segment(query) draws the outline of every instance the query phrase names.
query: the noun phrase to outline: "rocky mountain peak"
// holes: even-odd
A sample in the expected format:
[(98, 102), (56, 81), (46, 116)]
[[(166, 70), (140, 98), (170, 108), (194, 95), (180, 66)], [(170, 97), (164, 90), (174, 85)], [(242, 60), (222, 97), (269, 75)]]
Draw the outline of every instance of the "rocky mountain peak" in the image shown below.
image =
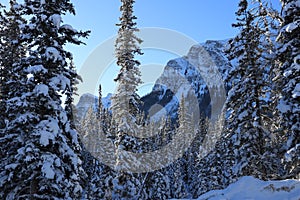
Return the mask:
[[(208, 117), (212, 117), (216, 118), (218, 116), (211, 116), (212, 111), (216, 110), (220, 110), (225, 100), (226, 92), (225, 88), (228, 88), (227, 83), (224, 83), (229, 71), (232, 67), (224, 52), (227, 40), (217, 41), (213, 40), (209, 40), (204, 43), (192, 46), (186, 56), (170, 60), (167, 64), (163, 72), (156, 82), (150, 93), (141, 98), (143, 104), (142, 108), (146, 113), (150, 113), (153, 106), (158, 105), (159, 109), (155, 109), (158, 116), (162, 113), (169, 115), (176, 122), (178, 108), (181, 97), (187, 98), (193, 94), (196, 98), (198, 103), (200, 115)], [(77, 105), (78, 112), (85, 113), (90, 106), (97, 104), (97, 98), (89, 93), (81, 97)], [(110, 95), (102, 100), (107, 108), (110, 106)]]

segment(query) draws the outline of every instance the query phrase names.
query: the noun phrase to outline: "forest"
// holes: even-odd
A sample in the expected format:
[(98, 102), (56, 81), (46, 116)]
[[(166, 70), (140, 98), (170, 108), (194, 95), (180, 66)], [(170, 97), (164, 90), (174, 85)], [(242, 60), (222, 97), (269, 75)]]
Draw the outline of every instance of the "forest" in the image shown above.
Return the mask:
[[(121, 0), (120, 14), (117, 37), (115, 44), (115, 58), (120, 70), (114, 80), (117, 84), (117, 89), (110, 99), (111, 103), (109, 107), (103, 104), (102, 90), (103, 86), (99, 85), (99, 95), (96, 102), (83, 115), (74, 103), (74, 97), (77, 93), (77, 86), (82, 80), (75, 66), (73, 54), (67, 50), (66, 44), (84, 45), (83, 40), (89, 37), (91, 31), (74, 29), (72, 25), (62, 23), (66, 14), (75, 15), (75, 7), (70, 0), (9, 0), (9, 6), (5, 7), (0, 2), (0, 185), (0, 199), (12, 200), (20, 199), (195, 199), (210, 191), (223, 189), (243, 178), (250, 176), (263, 181), (277, 181), (291, 179), (300, 180), (300, 20), (300, 0), (280, 0), (282, 6), (280, 10), (273, 9), (268, 0), (240, 0), (236, 14), (236, 21), (231, 27), (238, 29), (238, 34), (225, 42), (221, 53), (226, 61), (226, 72), (217, 67), (206, 73), (219, 73), (224, 84), (210, 86), (200, 78), (186, 73), (194, 70), (192, 61), (187, 57), (182, 58), (187, 64), (187, 71), (180, 72), (171, 61), (166, 68), (170, 72), (165, 74), (179, 88), (183, 88), (177, 95), (174, 113), (166, 116), (159, 115), (159, 109), (155, 111), (157, 118), (151, 117), (151, 111), (145, 106), (146, 98), (137, 95), (138, 85), (142, 83), (139, 61), (136, 57), (144, 55), (140, 46), (144, 39), (137, 36), (138, 28), (134, 11), (135, 0)], [(210, 108), (202, 113), (203, 102)], [(185, 82), (180, 79), (184, 74), (189, 80)], [(205, 95), (210, 96), (207, 100), (203, 100)], [(185, 88), (192, 88), (188, 93)], [(208, 46), (206, 52), (211, 53)], [(212, 116), (214, 109), (218, 110)]]

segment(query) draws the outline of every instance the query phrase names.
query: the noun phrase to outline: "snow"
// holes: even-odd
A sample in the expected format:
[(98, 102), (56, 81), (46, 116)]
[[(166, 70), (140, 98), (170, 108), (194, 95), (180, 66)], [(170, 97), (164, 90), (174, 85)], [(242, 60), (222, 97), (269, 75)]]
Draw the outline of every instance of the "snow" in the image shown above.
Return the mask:
[(57, 167), (61, 167), (61, 161), (58, 157), (56, 160), (55, 158), (54, 165)]
[(292, 70), (289, 70), (285, 71), (283, 75), (285, 76), (283, 77), (289, 77), (292, 73), (293, 75), (293, 71)]
[(42, 167), (42, 172), (46, 178), (50, 179), (54, 179), (55, 173), (52, 168), (53, 160), (52, 162), (49, 158), (49, 160), (46, 160)]
[[(285, 160), (289, 162), (291, 162), (293, 157), (293, 156), (297, 154), (297, 149), (300, 149), (300, 144), (297, 144), (295, 147), (288, 150), (285, 155)], [(300, 159), (300, 155), (298, 153), (298, 159)]]
[(40, 140), (40, 144), (44, 146), (50, 145), (49, 144), (49, 140), (53, 140), (54, 138), (53, 134), (49, 133), (51, 132), (45, 131), (41, 131), (40, 134), (41, 135)]
[(75, 144), (79, 143), (78, 142), (78, 135), (76, 131), (72, 130), (70, 130), (70, 134), (72, 138), (72, 142)]
[(27, 74), (27, 79), (30, 80), (35, 77), (34, 76), (32, 73), (28, 73), (30, 74)]
[(252, 177), (247, 176), (242, 178), (238, 181), (230, 185), (224, 190), (214, 190), (200, 196), (197, 200), (239, 200), (243, 199), (264, 200), (268, 199), (277, 200), (299, 200), (300, 196), (300, 181), (298, 180), (271, 181), (263, 181), (256, 179)]
[(40, 144), (44, 146), (50, 145), (49, 144), (49, 140), (54, 140), (54, 139), (57, 135), (59, 132), (60, 128), (59, 128), (57, 120), (53, 119), (49, 119), (51, 120), (45, 120), (40, 123), (39, 126), (42, 130), (39, 131), (40, 137)]
[(292, 1), (288, 3), (284, 6), (283, 12), (284, 10), (284, 14), (282, 15), (286, 16), (286, 13), (290, 12), (289, 11), (289, 10), (293, 10), (294, 7), (296, 9), (300, 7), (300, 1)]
[(68, 122), (68, 118), (66, 113), (65, 112), (61, 112), (60, 115), (60, 120), (62, 124), (66, 124)]
[(244, 111), (240, 114), (239, 113), (238, 119), (241, 120), (248, 115), (248, 111), (246, 110)]
[(28, 72), (30, 74), (42, 73), (46, 73), (49, 71), (42, 65), (36, 65), (32, 66), (29, 66), (27, 70), (25, 71)]
[(41, 94), (45, 96), (48, 96), (49, 89), (47, 85), (43, 84), (40, 84), (36, 86), (34, 90), (35, 93), (39, 95)]
[(12, 163), (14, 164), (10, 164), (6, 166), (5, 167), (6, 171), (7, 169), (11, 170), (15, 170), (18, 166), (19, 164)]
[(54, 62), (58, 61), (63, 60), (63, 59), (60, 54), (60, 53), (56, 48), (52, 47), (48, 47), (46, 50), (45, 54), (47, 58), (47, 60), (53, 60), (53, 62)]
[(50, 16), (49, 20), (52, 21), (53, 25), (56, 26), (57, 30), (58, 28), (59, 30), (60, 24), (62, 20), (61, 16), (58, 14), (52, 14), (54, 15)]
[(72, 27), (72, 26), (68, 24), (65, 24), (63, 25), (59, 28), (63, 29), (73, 32), (79, 32), (77, 30)]
[(285, 113), (291, 110), (291, 107), (289, 105), (288, 106), (286, 102), (281, 99), (279, 102), (278, 107), (277, 105), (277, 109), (282, 113)]
[(51, 81), (49, 85), (55, 89), (58, 90), (64, 90), (62, 91), (66, 90), (66, 87), (70, 85), (70, 79), (69, 79), (63, 75), (60, 74), (55, 77), (51, 78)]
[(295, 88), (292, 93), (292, 97), (295, 98), (299, 97), (300, 95), (300, 83), (296, 83), (298, 84), (295, 86)]

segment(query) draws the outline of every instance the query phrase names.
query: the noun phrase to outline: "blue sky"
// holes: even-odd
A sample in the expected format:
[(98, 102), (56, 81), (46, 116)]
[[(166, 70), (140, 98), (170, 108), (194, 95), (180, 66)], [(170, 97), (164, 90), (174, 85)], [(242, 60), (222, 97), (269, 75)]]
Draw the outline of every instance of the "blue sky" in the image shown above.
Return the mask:
[[(180, 34), (193, 39), (196, 43), (201, 43), (207, 40), (220, 40), (234, 37), (238, 31), (230, 26), (235, 22), (235, 14), (239, 0), (136, 0), (134, 7), (134, 14), (138, 17), (137, 24), (138, 28), (153, 27), (164, 28), (175, 31)], [(91, 34), (89, 38), (85, 40), (86, 46), (79, 46), (68, 45), (67, 48), (73, 53), (75, 64), (80, 74), (90, 57), (89, 56), (94, 52), (96, 48), (102, 45), (117, 34), (118, 28), (114, 25), (119, 22), (120, 13), (119, 8), (121, 4), (119, 0), (72, 0), (76, 10), (76, 16), (67, 15), (63, 17), (64, 23), (70, 24), (75, 28), (81, 30), (91, 30)], [(140, 87), (141, 94), (145, 94), (150, 90), (153, 83), (162, 71), (168, 60), (179, 57), (184, 55), (173, 54), (165, 51), (155, 51), (151, 50), (144, 50), (144, 55), (139, 58), (142, 63), (142, 73), (146, 83)], [(91, 75), (100, 68), (105, 67), (106, 71), (98, 77), (98, 82), (91, 87), (83, 84), (79, 85), (80, 94), (87, 92), (97, 94), (97, 84), (102, 83), (104, 96), (110, 92), (114, 92), (115, 83), (111, 80), (117, 75), (118, 68), (113, 62), (108, 66), (99, 66), (102, 60), (108, 59), (106, 55), (97, 55), (88, 66), (89, 74)], [(111, 42), (111, 52), (108, 53), (109, 57), (113, 56), (113, 42)], [(89, 75), (83, 77), (85, 83), (91, 79)], [(280, 0), (269, 0), (278, 6)]]
[[(235, 35), (238, 32), (230, 26), (235, 22), (235, 13), (239, 0), (176, 0), (136, 0), (134, 11), (135, 15), (138, 17), (137, 24), (139, 28), (148, 27), (157, 27), (171, 29), (183, 34), (191, 38), (200, 43), (209, 39), (218, 40), (229, 38)], [(95, 48), (117, 33), (118, 29), (115, 25), (118, 21), (120, 14), (119, 10), (120, 4), (120, 0), (73, 0), (77, 12), (76, 16), (67, 16), (64, 23), (69, 23), (77, 29), (88, 30), (92, 31), (89, 39), (85, 41), (88, 45), (79, 47), (74, 46), (68, 47), (74, 54), (76, 66), (80, 69), (88, 57)], [(167, 53), (161, 53), (158, 57), (158, 53), (144, 51), (144, 55), (142, 59), (142, 65), (147, 65), (149, 62), (158, 64), (160, 67), (157, 71), (162, 70), (168, 60), (180, 56)], [(118, 67), (112, 66), (110, 70), (106, 73), (105, 78), (101, 77), (99, 81), (103, 86), (104, 97), (109, 92), (113, 92), (115, 84), (112, 80), (118, 71)], [(153, 81), (146, 81), (146, 90), (149, 90)], [(90, 74), (95, 70), (97, 61), (95, 59), (95, 66), (90, 66)], [(154, 75), (150, 75), (155, 79), (159, 76), (159, 72)], [(86, 92), (94, 93), (85, 86)], [(86, 82), (90, 77), (83, 77)], [(97, 59), (102, 59), (100, 55)], [(96, 86), (93, 90), (96, 91)]]
[[(171, 29), (182, 33), (194, 39), (199, 42), (203, 42), (208, 39), (226, 39), (235, 35), (236, 30), (230, 27), (235, 20), (235, 13), (238, 4), (238, 0), (152, 0), (136, 0), (134, 12), (138, 18), (137, 23), (139, 28), (148, 27), (158, 27)], [(65, 22), (72, 24), (75, 28), (85, 30), (91, 30), (92, 32), (88, 40), (84, 41), (88, 44), (83, 47), (72, 47), (71, 49), (76, 57), (76, 64), (79, 68), (83, 64), (84, 60), (92, 50), (96, 48), (101, 43), (117, 33), (118, 28), (114, 25), (118, 23), (120, 0), (73, 0), (77, 14), (76, 16), (69, 16), (65, 18)]]
[[(236, 21), (235, 13), (238, 7), (239, 0), (136, 0), (134, 8), (134, 14), (138, 17), (137, 22), (138, 28), (151, 27), (167, 28), (191, 38), (199, 44), (208, 40), (220, 40), (234, 37), (238, 31), (230, 26)], [(92, 31), (89, 39), (85, 41), (88, 45), (79, 47), (67, 46), (73, 52), (75, 59), (75, 63), (79, 70), (82, 74), (81, 68), (86, 72), (86, 61), (94, 50), (117, 33), (118, 29), (115, 25), (118, 21), (120, 15), (119, 8), (121, 4), (119, 0), (73, 0), (77, 12), (77, 16), (67, 16), (64, 22), (69, 23), (77, 29), (88, 30)], [(104, 66), (100, 66), (101, 60), (106, 59), (104, 55), (98, 55), (93, 61), (89, 63), (87, 76), (83, 76), (84, 84), (78, 86), (80, 94), (87, 92), (97, 94), (97, 86), (100, 82), (103, 86), (103, 95), (114, 92), (115, 84), (112, 80), (115, 78), (119, 68), (112, 63), (109, 67)], [(153, 84), (159, 76), (168, 60), (184, 55), (175, 55), (165, 51), (155, 51), (151, 50), (144, 50), (145, 55), (140, 58), (142, 63), (141, 67), (144, 83), (139, 89), (140, 94), (142, 95), (150, 91)], [(90, 76), (102, 67), (109, 68), (99, 76), (97, 84), (88, 82), (93, 78)], [(279, 0), (270, 0), (274, 5), (279, 6)]]

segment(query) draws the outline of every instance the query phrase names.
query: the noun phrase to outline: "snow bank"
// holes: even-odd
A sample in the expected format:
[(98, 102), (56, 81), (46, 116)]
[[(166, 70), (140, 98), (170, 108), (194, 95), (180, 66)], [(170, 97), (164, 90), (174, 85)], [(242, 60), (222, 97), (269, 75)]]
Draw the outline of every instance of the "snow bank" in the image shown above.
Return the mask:
[(276, 200), (300, 200), (300, 180), (295, 180), (273, 181), (263, 181), (256, 179), (252, 177), (243, 177), (238, 181), (230, 185), (224, 190), (217, 190), (211, 191), (199, 197), (198, 200), (239, 200), (243, 199), (260, 200), (265, 200), (269, 199)]

